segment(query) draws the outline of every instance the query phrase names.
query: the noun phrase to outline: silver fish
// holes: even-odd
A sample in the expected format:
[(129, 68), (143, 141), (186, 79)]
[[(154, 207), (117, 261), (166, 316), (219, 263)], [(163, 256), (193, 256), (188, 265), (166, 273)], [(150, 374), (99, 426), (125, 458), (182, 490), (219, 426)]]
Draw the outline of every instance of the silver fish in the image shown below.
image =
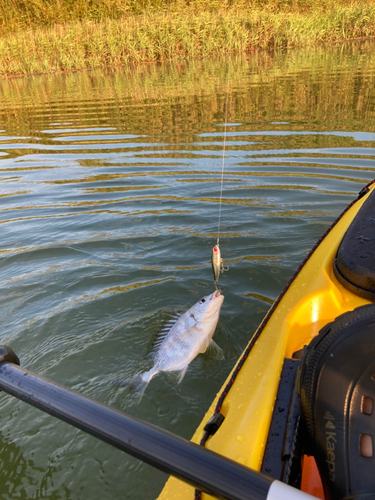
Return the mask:
[(221, 258), (221, 254), (220, 249), (218, 244), (217, 244), (213, 247), (212, 254), (212, 270), (213, 270), (215, 285), (219, 278), (220, 272), (223, 272), (223, 261)]
[(179, 384), (183, 378), (190, 363), (198, 354), (206, 351), (209, 346), (216, 351), (216, 357), (223, 359), (223, 351), (212, 339), (217, 325), (224, 297), (218, 290), (204, 297), (182, 315), (169, 322), (162, 328), (153, 345), (151, 352), (154, 364), (149, 371), (138, 374), (132, 379), (123, 385), (128, 385), (141, 398), (150, 380), (159, 372), (173, 372), (177, 374)]

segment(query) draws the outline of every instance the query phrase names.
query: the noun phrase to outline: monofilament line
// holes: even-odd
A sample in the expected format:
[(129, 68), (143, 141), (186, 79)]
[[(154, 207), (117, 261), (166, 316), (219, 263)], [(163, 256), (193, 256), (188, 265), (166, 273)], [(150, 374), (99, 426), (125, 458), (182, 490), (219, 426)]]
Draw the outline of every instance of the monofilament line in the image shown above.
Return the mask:
[(224, 132), (223, 147), (222, 161), (221, 182), (220, 192), (219, 207), (218, 229), (217, 244), (219, 246), (220, 232), (221, 216), (222, 198), (223, 184), (224, 170), (225, 158), (226, 136), (227, 121), (228, 111), (228, 103), (229, 91), (227, 90), (226, 100), (225, 111)]

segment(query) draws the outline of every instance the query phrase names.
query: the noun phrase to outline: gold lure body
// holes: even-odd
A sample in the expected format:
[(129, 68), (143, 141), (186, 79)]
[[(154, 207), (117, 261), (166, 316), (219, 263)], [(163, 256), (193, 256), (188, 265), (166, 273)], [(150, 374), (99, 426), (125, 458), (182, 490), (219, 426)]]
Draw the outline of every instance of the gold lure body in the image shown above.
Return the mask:
[(224, 271), (223, 261), (221, 257), (221, 254), (220, 249), (218, 244), (217, 244), (213, 247), (212, 254), (212, 268), (214, 276), (214, 279), (215, 283), (218, 281), (220, 273)]

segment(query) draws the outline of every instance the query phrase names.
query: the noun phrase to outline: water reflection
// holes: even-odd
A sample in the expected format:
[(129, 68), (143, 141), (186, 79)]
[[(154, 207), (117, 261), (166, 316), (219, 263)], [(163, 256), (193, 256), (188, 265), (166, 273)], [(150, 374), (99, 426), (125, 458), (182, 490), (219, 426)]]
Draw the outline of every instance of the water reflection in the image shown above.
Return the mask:
[(1, 458), (0, 467), (0, 485), (3, 499), (9, 500), (15, 498), (30, 498), (71, 499), (71, 493), (67, 487), (54, 484), (54, 477), (60, 473), (60, 458), (64, 452), (64, 448), (59, 448), (52, 454), (48, 457), (48, 468), (42, 469), (35, 464), (32, 458), (24, 458), (22, 445), (17, 445), (10, 436), (5, 437), (1, 432), (0, 437), (0, 454)]
[[(248, 58), (198, 61), (6, 80), (0, 80), (0, 222), (2, 230), (0, 245), (0, 320), (2, 343), (9, 343), (19, 356), (22, 366), (185, 437), (190, 436), (267, 309), (317, 239), (366, 182), (374, 178), (375, 164), (375, 50), (371, 42), (254, 55)], [(155, 498), (166, 477), (141, 463), (2, 394), (1, 432), (7, 445), (0, 449), (5, 495), (32, 498)], [(136, 405), (125, 391), (109, 385), (112, 380), (132, 375), (142, 368), (147, 351), (158, 328), (171, 312), (188, 308), (214, 288), (209, 260), (217, 235), (223, 132), (228, 75), (229, 79), (228, 118), (220, 244), (224, 260), (231, 268), (220, 280), (225, 299), (215, 339), (224, 350), (226, 361), (213, 363), (205, 354), (193, 361), (180, 388), (162, 375), (151, 382), (140, 405)]]

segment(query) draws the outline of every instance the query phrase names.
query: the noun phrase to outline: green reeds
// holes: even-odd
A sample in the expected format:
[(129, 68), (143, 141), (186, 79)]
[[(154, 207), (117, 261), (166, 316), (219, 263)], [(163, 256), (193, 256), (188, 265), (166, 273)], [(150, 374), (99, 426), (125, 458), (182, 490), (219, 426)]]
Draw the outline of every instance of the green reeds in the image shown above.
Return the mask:
[[(68, 3), (68, 0), (59, 0), (52, 5), (45, 0), (23, 1), (5, 0), (10, 8), (19, 4), (25, 7), (19, 15), (19, 21), (10, 30), (10, 22), (5, 23), (5, 13), (0, 17), (3, 21), (3, 35), (0, 41), (0, 76), (53, 72), (122, 65), (132, 63), (174, 60), (235, 52), (248, 52), (258, 48), (288, 47), (375, 36), (375, 0), (334, 3), (330, 0), (318, 2), (301, 0), (266, 2), (245, 0), (221, 2), (214, 0), (186, 2), (182, 0), (173, 2), (157, 1), (142, 2), (113, 0), (86, 0), (88, 5), (84, 15), (81, 2)], [(72, 18), (73, 5), (81, 3), (81, 10)], [(67, 7), (69, 3), (72, 7), (69, 17)], [(40, 12), (46, 12), (43, 19)], [(140, 5), (144, 6), (140, 12)]]

